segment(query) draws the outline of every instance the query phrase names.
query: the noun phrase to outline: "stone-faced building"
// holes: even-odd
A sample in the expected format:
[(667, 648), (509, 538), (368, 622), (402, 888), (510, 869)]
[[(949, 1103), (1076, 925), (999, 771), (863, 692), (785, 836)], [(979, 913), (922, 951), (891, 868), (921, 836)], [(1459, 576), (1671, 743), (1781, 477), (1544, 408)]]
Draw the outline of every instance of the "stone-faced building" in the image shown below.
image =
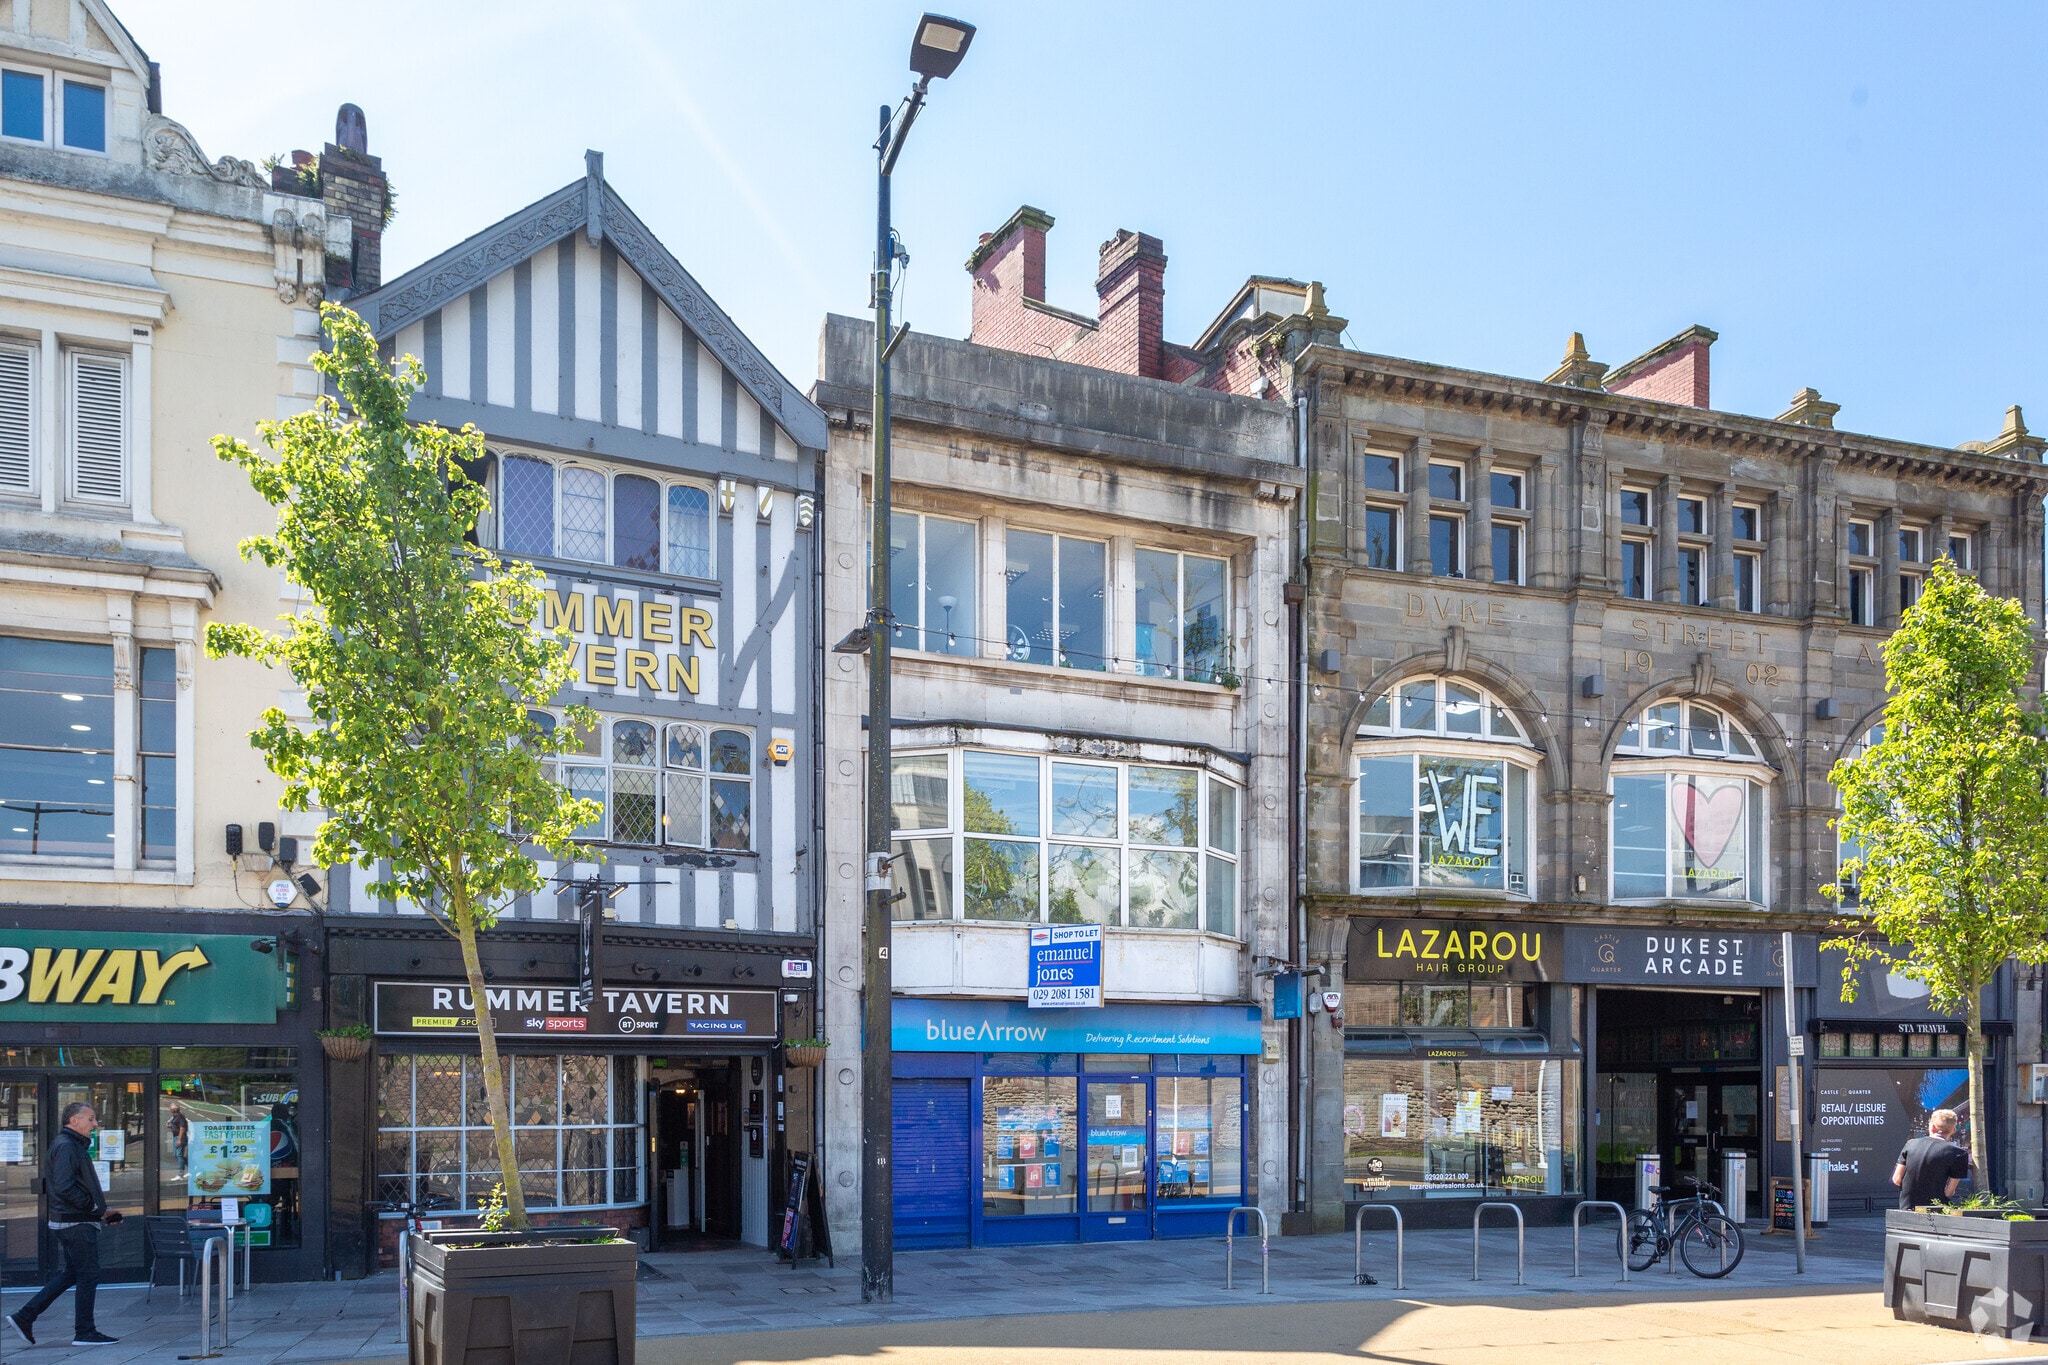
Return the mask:
[[(515, 1139), (528, 1157), (527, 1204), (551, 1217), (607, 1221), (657, 1248), (666, 1238), (716, 1237), (766, 1246), (787, 1154), (816, 1149), (811, 1070), (784, 1069), (781, 1042), (811, 1037), (818, 809), (816, 483), (826, 435), (823, 415), (775, 369), (609, 185), (593, 152), (581, 177), (353, 302), (391, 353), (418, 356), (426, 373), (411, 415), (484, 433), (491, 509), (479, 536), (502, 556), (534, 563), (548, 579), (544, 628), (570, 632), (579, 677), (554, 704), (587, 703), (601, 724), (557, 764), (560, 781), (604, 810), (579, 836), (604, 857), (573, 865), (543, 861), (546, 889), (508, 905), (483, 947), (502, 1049), (511, 1054)], [(330, 1022), (372, 1024), (378, 1037), (373, 1063), (336, 1064), (336, 1221), (355, 1223), (369, 1198), (473, 1213), (494, 1182), (474, 1037), (459, 1026), (462, 968), (452, 940), (414, 906), (374, 899), (361, 869), (338, 870), (329, 925)], [(594, 880), (608, 905), (590, 1002), (577, 1000), (577, 928)]]
[[(1136, 327), (1118, 343), (1124, 372), (981, 344), (911, 336), (894, 355), (892, 571), (896, 923), (892, 934), (896, 1241), (901, 1247), (1213, 1236), (1231, 1205), (1285, 1209), (1289, 1118), (1283, 1032), (1262, 1020), (1263, 968), (1288, 955), (1291, 808), (1285, 603), (1300, 485), (1284, 404), (1167, 383), (1137, 372)], [(865, 658), (837, 651), (826, 656), (825, 1016), (832, 1045), (825, 1084), (827, 1206), (842, 1246), (858, 1235)], [(843, 638), (866, 614), (872, 324), (834, 316), (826, 320), (816, 397), (834, 424), (826, 462), (826, 639)], [(1101, 1006), (1032, 1008), (1026, 1001), (1030, 942), (1091, 922), (1102, 927)], [(1139, 240), (1123, 234), (1111, 270), (1145, 275)], [(1017, 247), (1018, 219), (976, 261)], [(988, 314), (977, 283), (976, 338)]]
[[(1304, 420), (1310, 479), (1306, 885), (1313, 958), (1344, 991), (1343, 1027), (1316, 1034), (1308, 1195), (1319, 1226), (1335, 1227), (1348, 1202), (1488, 1197), (1633, 1198), (1637, 1157), (1658, 1154), (1665, 1174), (1723, 1180), (1725, 1153), (1746, 1153), (1749, 1207), (1789, 1169), (1782, 932), (1792, 931), (1811, 1149), (1829, 1153), (1835, 1201), (1889, 1201), (1891, 1160), (1910, 1126), (1959, 1093), (1961, 1038), (1900, 980), (1868, 982), (1855, 1006), (1839, 1003), (1839, 960), (1816, 956), (1817, 936), (1839, 912), (1822, 891), (1838, 879), (1831, 764), (1863, 743), (1885, 700), (1880, 648), (1933, 561), (1945, 555), (2042, 621), (2042, 449), (2013, 408), (1995, 440), (1942, 449), (1836, 430), (1834, 406), (1807, 389), (1775, 420), (1711, 409), (1708, 329), (1695, 327), (1615, 371), (1593, 362), (1576, 335), (1561, 367), (1541, 383), (1368, 354), (1340, 345), (1341, 320), (1306, 315), (1277, 324)], [(2033, 1057), (2032, 1026), (1999, 1041), (1988, 1115), (2003, 1184), (2039, 1191), (2038, 1125), (2015, 1123), (2014, 1047)], [(1993, 991), (1994, 1020), (2038, 1020), (2038, 995)]]

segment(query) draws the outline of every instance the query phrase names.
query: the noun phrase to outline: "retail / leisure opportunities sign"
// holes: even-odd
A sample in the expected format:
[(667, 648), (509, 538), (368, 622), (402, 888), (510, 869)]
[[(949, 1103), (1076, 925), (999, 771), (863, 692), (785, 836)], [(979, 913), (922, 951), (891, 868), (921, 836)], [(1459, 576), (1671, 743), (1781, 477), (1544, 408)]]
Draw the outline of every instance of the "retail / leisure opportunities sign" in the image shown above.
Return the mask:
[(1029, 929), (1028, 986), (1027, 1003), (1029, 1008), (1100, 1008), (1103, 1004), (1101, 987), (1103, 927), (1100, 923), (1039, 925)]
[[(650, 1037), (691, 1041), (772, 1040), (779, 1035), (779, 1012), (774, 991), (697, 988), (625, 987), (606, 984), (592, 993), (561, 985), (515, 985), (487, 987), (487, 1000), (498, 1037)], [(375, 1032), (383, 1036), (473, 1037), (478, 1022), (475, 1000), (467, 985), (459, 982), (380, 981), (375, 984)]]
[[(0, 1024), (18, 1022), (167, 1023), (275, 1023), (286, 981), (274, 940), (220, 935), (84, 932), (0, 929)], [(259, 943), (268, 951), (251, 951)]]

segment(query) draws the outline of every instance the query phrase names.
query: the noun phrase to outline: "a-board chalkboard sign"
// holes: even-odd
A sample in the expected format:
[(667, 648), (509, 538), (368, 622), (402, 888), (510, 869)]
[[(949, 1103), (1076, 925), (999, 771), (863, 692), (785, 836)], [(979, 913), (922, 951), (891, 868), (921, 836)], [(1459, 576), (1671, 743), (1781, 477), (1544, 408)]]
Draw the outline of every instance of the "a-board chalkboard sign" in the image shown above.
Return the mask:
[[(1770, 1183), (1769, 1215), (1766, 1235), (1781, 1233), (1797, 1235), (1797, 1204), (1792, 1180), (1788, 1177), (1774, 1177)], [(1809, 1224), (1805, 1235), (1810, 1239), (1818, 1235)]]
[(823, 1255), (835, 1269), (828, 1225), (824, 1216), (822, 1193), (810, 1153), (792, 1152), (783, 1218), (776, 1253), (794, 1264), (799, 1260)]

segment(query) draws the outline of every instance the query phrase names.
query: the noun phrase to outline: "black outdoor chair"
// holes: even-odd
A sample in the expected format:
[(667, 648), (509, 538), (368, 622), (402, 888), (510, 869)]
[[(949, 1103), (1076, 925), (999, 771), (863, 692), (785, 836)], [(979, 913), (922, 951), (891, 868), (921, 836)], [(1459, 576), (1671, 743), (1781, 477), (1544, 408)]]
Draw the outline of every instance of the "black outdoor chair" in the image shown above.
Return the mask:
[(180, 1298), (186, 1295), (186, 1266), (191, 1264), (196, 1281), (199, 1255), (185, 1217), (178, 1215), (144, 1217), (146, 1243), (151, 1259), (146, 1303), (153, 1292), (159, 1269), (168, 1262), (175, 1262), (178, 1266)]

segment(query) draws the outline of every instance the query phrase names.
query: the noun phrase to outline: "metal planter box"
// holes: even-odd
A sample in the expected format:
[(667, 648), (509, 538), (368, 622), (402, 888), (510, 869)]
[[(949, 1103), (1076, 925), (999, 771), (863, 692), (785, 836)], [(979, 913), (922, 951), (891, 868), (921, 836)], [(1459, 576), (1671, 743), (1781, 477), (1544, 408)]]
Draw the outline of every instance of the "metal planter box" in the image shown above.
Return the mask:
[(1887, 1212), (1883, 1296), (1896, 1318), (2025, 1341), (2048, 1324), (2048, 1221), (2012, 1221), (1892, 1210)]
[(411, 1295), (410, 1365), (635, 1365), (637, 1245), (629, 1241), (578, 1241), (573, 1239), (617, 1236), (611, 1227), (542, 1227), (515, 1233), (438, 1232), (415, 1235)]

